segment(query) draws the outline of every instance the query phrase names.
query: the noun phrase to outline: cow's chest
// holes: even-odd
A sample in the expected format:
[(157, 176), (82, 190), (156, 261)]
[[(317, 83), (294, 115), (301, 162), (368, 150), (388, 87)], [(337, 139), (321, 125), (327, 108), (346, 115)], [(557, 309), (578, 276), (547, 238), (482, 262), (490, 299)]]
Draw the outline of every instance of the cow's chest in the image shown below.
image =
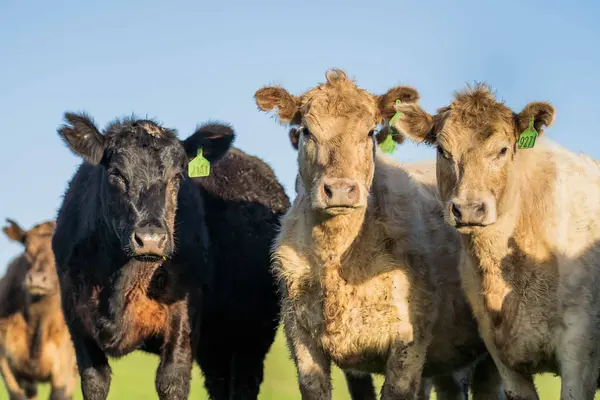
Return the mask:
[(484, 289), (492, 286), (485, 279), (485, 275), (475, 268), (467, 268), (462, 271), (463, 279), (466, 283), (467, 294), (472, 305), (483, 334), (495, 347), (501, 360), (513, 369), (528, 373), (532, 373), (555, 370), (555, 360), (554, 355), (556, 339), (559, 333), (560, 325), (557, 316), (556, 308), (557, 304), (553, 297), (555, 290), (533, 276), (529, 277), (525, 285), (516, 285), (508, 281), (494, 282), (496, 288), (503, 287), (494, 294)]
[(18, 314), (11, 317), (11, 323), (7, 325), (4, 335), (3, 350), (12, 368), (20, 374), (39, 381), (45, 381), (49, 379), (51, 374), (53, 365), (55, 361), (56, 349), (56, 344), (50, 340), (44, 340), (34, 345), (33, 340), (42, 340), (41, 338), (36, 339), (35, 327), (28, 325), (21, 315)]
[(409, 304), (408, 278), (400, 271), (395, 270), (383, 273), (369, 279), (359, 281), (345, 280), (342, 275), (334, 271), (331, 276), (311, 283), (309, 291), (293, 300), (297, 321), (309, 332), (314, 333), (316, 341), (335, 363), (342, 368), (355, 368), (375, 372), (381, 372), (391, 345), (413, 340), (414, 331)]

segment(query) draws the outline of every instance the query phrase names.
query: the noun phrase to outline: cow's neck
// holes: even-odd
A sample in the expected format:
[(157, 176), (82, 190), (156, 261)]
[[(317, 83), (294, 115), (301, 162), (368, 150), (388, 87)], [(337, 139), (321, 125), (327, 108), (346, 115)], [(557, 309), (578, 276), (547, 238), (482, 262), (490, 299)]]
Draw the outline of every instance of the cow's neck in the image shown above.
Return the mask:
[(358, 209), (349, 214), (334, 216), (325, 216), (317, 212), (312, 211), (306, 215), (310, 229), (310, 236), (311, 244), (315, 257), (322, 263), (329, 263), (333, 261), (340, 262), (351, 246), (355, 246), (359, 245), (360, 238), (365, 229), (366, 221), (367, 209)]

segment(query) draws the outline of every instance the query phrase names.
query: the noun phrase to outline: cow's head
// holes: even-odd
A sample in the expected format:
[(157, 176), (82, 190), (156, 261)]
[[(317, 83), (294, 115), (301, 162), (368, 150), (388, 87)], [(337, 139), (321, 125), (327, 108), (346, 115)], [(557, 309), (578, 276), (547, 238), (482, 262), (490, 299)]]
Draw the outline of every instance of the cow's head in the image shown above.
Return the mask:
[[(418, 101), (418, 94), (414, 89), (404, 86), (396, 86), (383, 95), (374, 95), (365, 90), (361, 89), (340, 70), (334, 69), (326, 73), (326, 82), (317, 86), (300, 96), (294, 96), (281, 87), (273, 86), (262, 88), (255, 93), (255, 99), (259, 109), (267, 112), (277, 108), (280, 123), (291, 126), (289, 136), (293, 146), (298, 149), (299, 178), (310, 200), (313, 209), (331, 215), (348, 214), (354, 210), (366, 207), (367, 199), (374, 173), (374, 156), (377, 145), (375, 134), (376, 126), (389, 119), (396, 113), (393, 106), (397, 100), (412, 103)], [(401, 141), (400, 136), (394, 139)]]
[(125, 255), (144, 261), (153, 261), (169, 257), (175, 249), (174, 226), (179, 187), (183, 179), (187, 179), (188, 162), (197, 156), (198, 149), (202, 149), (203, 157), (210, 162), (216, 161), (226, 153), (234, 139), (234, 132), (229, 126), (213, 123), (201, 126), (187, 139), (180, 141), (175, 130), (166, 128), (153, 121), (130, 118), (109, 123), (103, 134), (98, 130), (90, 117), (85, 114), (65, 113), (66, 124), (57, 131), (72, 151), (83, 158), (86, 162), (96, 166), (95, 172), (101, 176), (100, 198), (104, 219), (118, 238)]
[(507, 212), (519, 173), (516, 163), (519, 153), (536, 149), (518, 149), (517, 143), (522, 132), (528, 129), (530, 122), (540, 135), (544, 133), (543, 126), (549, 127), (554, 119), (555, 111), (552, 105), (546, 102), (530, 102), (518, 115), (497, 99), (486, 84), (478, 84), (457, 93), (451, 105), (438, 110), (436, 115), (432, 116), (416, 105), (405, 104), (397, 105), (397, 110), (404, 113), (404, 117), (397, 120), (395, 127), (410, 138), (436, 146), (438, 151), (437, 162), (437, 178), (440, 194), (445, 203), (445, 220), (464, 234), (494, 223)]
[(54, 257), (51, 245), (52, 237), (55, 227), (55, 221), (47, 221), (36, 225), (27, 231), (23, 230), (17, 223), (7, 218), (8, 225), (3, 228), (4, 233), (11, 239), (22, 244), (25, 247), (24, 256), (28, 264), (28, 269), (23, 284), (26, 291), (34, 298), (38, 298), (58, 292), (59, 286)]

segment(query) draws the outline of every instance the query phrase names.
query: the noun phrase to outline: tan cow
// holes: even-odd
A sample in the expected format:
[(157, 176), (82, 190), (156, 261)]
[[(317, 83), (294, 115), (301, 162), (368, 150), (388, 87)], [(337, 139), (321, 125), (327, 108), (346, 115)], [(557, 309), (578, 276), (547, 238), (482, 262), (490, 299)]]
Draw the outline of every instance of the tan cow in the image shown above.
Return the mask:
[(438, 189), (443, 200), (445, 221), (462, 234), (463, 249), (461, 271), (463, 285), (476, 316), (484, 339), (501, 373), (508, 399), (538, 399), (532, 375), (543, 372), (557, 373), (562, 377), (561, 399), (592, 400), (597, 386), (600, 363), (600, 170), (596, 161), (567, 150), (541, 137), (532, 148), (518, 148), (518, 139), (531, 126), (542, 136), (544, 127), (552, 124), (555, 112), (551, 103), (531, 102), (518, 115), (498, 100), (486, 85), (480, 84), (457, 93), (451, 105), (438, 110), (435, 116), (429, 115), (415, 104), (400, 105), (396, 109), (405, 114), (394, 126), (413, 139), (437, 146)]
[(500, 380), (480, 338), (469, 306), (461, 290), (458, 270), (459, 238), (457, 232), (443, 223), (441, 204), (429, 189), (417, 181), (394, 161), (377, 150), (374, 134), (376, 125), (394, 114), (393, 104), (397, 98), (405, 102), (416, 102), (419, 94), (412, 88), (398, 86), (379, 97), (359, 88), (342, 71), (335, 69), (326, 74), (327, 81), (300, 96), (291, 95), (282, 87), (266, 87), (256, 91), (255, 98), (259, 108), (268, 111), (277, 107), (280, 122), (299, 127), (298, 158), (301, 185), (292, 207), (283, 219), (281, 231), (274, 245), (274, 270), (280, 281), (283, 294), (282, 312), (287, 339), (297, 368), (300, 390), (304, 399), (331, 399), (330, 366), (331, 360), (344, 370), (354, 398), (375, 399), (374, 390), (363, 383), (367, 373), (380, 373), (386, 375), (381, 399), (415, 399), (423, 376), (436, 378), (440, 384), (435, 388), (439, 399), (463, 398), (462, 388), (449, 378), (453, 372), (483, 359), (480, 379), (473, 379), (472, 389), (477, 399), (489, 399), (501, 395)]
[(24, 245), (25, 251), (11, 262), (4, 277), (0, 281), (0, 372), (3, 378), (11, 400), (34, 399), (37, 393), (37, 382), (50, 382), (52, 389), (51, 400), (65, 400), (71, 398), (76, 386), (78, 375), (74, 350), (62, 311), (58, 279), (51, 244), (51, 240), (55, 225), (54, 221), (43, 222), (26, 231), (13, 221), (8, 220), (9, 225), (3, 228), (4, 233), (11, 239)]

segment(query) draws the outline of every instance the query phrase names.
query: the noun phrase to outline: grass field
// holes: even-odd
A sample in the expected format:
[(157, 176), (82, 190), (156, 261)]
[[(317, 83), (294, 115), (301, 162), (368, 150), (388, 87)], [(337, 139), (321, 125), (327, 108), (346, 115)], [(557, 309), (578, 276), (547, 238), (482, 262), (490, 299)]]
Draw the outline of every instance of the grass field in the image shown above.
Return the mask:
[[(134, 399), (157, 399), (154, 387), (154, 376), (158, 363), (157, 357), (140, 352), (136, 352), (122, 359), (112, 361), (113, 375), (111, 389), (109, 396), (109, 400)], [(280, 332), (267, 358), (265, 368), (265, 379), (261, 388), (259, 399), (280, 400), (300, 400), (300, 396), (297, 386), (294, 366), (289, 358), (281, 332)], [(548, 375), (537, 377), (536, 383), (542, 400), (548, 400), (559, 399), (559, 379)], [(191, 393), (189, 399), (209, 399), (203, 387), (202, 375), (195, 365), (193, 373)], [(339, 369), (335, 368), (333, 380), (334, 389), (333, 400), (349, 399), (343, 376)], [(43, 400), (48, 399), (49, 391), (47, 385), (41, 385), (38, 399)], [(0, 391), (0, 400), (9, 399), (3, 385)], [(382, 382), (381, 377), (377, 377), (376, 382), (379, 389)], [(82, 399), (79, 388), (74, 399)], [(600, 393), (595, 398), (600, 400)]]

